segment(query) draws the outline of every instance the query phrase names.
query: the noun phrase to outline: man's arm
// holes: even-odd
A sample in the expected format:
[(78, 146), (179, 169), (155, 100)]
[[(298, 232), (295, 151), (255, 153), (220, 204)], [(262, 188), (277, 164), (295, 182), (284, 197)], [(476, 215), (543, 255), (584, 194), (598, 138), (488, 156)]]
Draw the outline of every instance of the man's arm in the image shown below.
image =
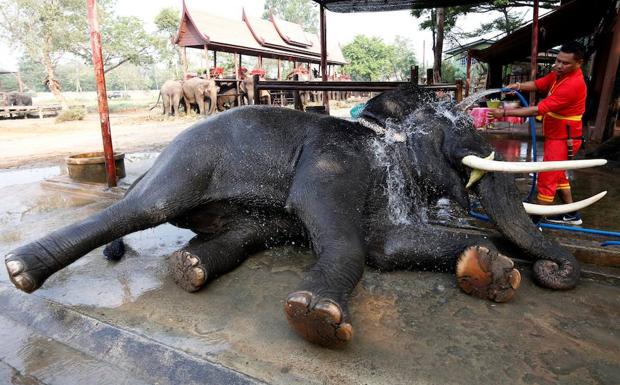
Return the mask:
[(490, 108), (488, 112), (491, 117), (496, 118), (501, 118), (507, 116), (525, 117), (534, 116), (538, 115), (538, 106), (531, 106), (529, 107), (508, 109), (500, 108)]
[(524, 83), (518, 82), (509, 84), (504, 88), (509, 88), (518, 91), (523, 91), (527, 92), (532, 91), (537, 91), (537, 89), (536, 85), (534, 81), (528, 81), (526, 82), (522, 82)]

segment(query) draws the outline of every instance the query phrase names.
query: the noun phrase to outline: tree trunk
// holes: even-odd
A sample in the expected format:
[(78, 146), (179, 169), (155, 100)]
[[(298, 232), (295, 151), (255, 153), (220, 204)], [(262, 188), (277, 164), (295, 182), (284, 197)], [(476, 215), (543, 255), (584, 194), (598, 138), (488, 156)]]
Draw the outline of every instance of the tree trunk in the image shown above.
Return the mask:
[(439, 8), (436, 10), (437, 22), (436, 26), (437, 34), (434, 49), (434, 54), (433, 75), (434, 83), (441, 83), (441, 69), (442, 59), (443, 45), (444, 35), (445, 13), (445, 8)]
[(45, 52), (42, 58), (42, 63), (46, 70), (47, 75), (46, 78), (46, 83), (48, 87), (55, 97), (60, 103), (63, 110), (68, 109), (68, 105), (66, 100), (63, 95), (60, 88), (60, 83), (56, 80), (54, 72), (54, 67), (52, 62), (48, 55)]

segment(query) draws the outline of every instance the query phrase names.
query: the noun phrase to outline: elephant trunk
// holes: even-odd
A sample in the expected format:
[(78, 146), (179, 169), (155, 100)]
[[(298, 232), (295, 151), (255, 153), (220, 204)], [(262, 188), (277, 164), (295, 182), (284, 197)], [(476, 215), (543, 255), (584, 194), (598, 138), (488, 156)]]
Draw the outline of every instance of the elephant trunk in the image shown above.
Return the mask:
[(542, 286), (554, 289), (571, 289), (577, 284), (580, 274), (579, 264), (573, 255), (555, 241), (544, 236), (525, 212), (513, 176), (501, 173), (487, 173), (476, 187), (479, 198), (485, 210), (500, 232), (526, 254), (531, 259), (535, 261), (533, 268), (535, 280)]

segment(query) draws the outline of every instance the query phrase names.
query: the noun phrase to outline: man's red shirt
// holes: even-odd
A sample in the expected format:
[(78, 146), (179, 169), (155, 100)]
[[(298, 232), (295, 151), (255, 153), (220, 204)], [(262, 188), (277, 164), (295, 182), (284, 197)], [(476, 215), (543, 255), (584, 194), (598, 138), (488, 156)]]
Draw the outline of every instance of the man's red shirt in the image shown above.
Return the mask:
[(552, 72), (545, 76), (535, 80), (536, 88), (543, 93), (547, 92), (548, 96), (538, 104), (538, 110), (540, 114), (544, 116), (543, 125), (544, 134), (546, 139), (567, 139), (567, 124), (571, 128), (571, 137), (576, 138), (582, 136), (582, 122), (578, 121), (554, 118), (546, 114), (550, 112), (567, 117), (572, 116), (581, 116), (585, 111), (585, 106), (587, 93), (587, 89), (581, 69), (576, 69), (558, 80), (556, 72)]

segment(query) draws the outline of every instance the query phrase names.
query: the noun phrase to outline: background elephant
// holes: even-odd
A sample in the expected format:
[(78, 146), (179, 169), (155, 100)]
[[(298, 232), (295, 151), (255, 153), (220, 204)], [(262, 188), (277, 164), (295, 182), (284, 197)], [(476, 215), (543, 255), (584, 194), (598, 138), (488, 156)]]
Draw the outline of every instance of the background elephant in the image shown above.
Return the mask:
[(237, 100), (237, 91), (234, 83), (224, 83), (220, 89), (220, 91), (217, 97), (217, 107), (218, 111), (223, 111), (238, 105)]
[[(248, 76), (244, 78), (240, 84), (240, 91), (242, 95), (243, 103), (249, 105), (254, 105), (254, 81), (253, 76)], [(260, 93), (261, 104), (271, 104), (271, 94), (266, 90), (261, 90)]]
[(30, 106), (33, 104), (31, 96), (25, 93), (17, 92), (10, 92), (8, 95), (8, 105), (11, 106)]
[[(183, 82), (178, 80), (167, 80), (162, 86), (160, 91), (160, 95), (163, 100), (163, 115), (170, 115), (175, 116), (178, 112), (179, 106), (183, 98), (183, 87), (182, 89)], [(188, 111), (186, 108), (186, 112)]]
[[(209, 80), (197, 77), (194, 77), (184, 82), (182, 87), (186, 110), (189, 111), (190, 105), (194, 104), (198, 105), (199, 112), (202, 116), (206, 114), (210, 115), (214, 113), (216, 108), (217, 94), (219, 89), (213, 79)], [(205, 99), (208, 98), (210, 104), (208, 112), (206, 111), (205, 104)]]

